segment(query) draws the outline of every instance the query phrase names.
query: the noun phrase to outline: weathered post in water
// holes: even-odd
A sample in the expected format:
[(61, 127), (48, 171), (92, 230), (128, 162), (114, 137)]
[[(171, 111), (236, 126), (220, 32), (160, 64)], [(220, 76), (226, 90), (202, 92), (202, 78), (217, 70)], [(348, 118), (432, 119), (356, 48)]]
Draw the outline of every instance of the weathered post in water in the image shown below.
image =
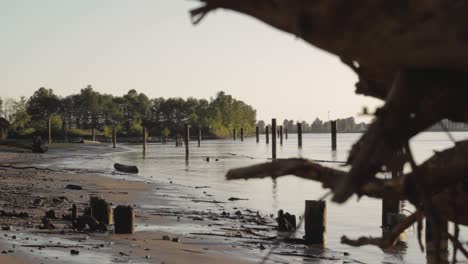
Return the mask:
[(237, 139), (237, 130), (235, 127), (233, 130), (233, 140), (236, 141)]
[(277, 134), (276, 120), (274, 117), (272, 120), (272, 159), (275, 160), (277, 156), (276, 154), (276, 150)]
[(64, 136), (64, 139), (65, 143), (68, 143), (68, 125), (66, 121), (67, 120), (63, 120), (63, 124), (62, 124)]
[(116, 128), (114, 124), (112, 131), (112, 138), (113, 148), (116, 148), (117, 139), (116, 132)]
[(256, 143), (259, 143), (259, 128), (260, 127), (256, 126)]
[(143, 127), (143, 152), (146, 153), (147, 143), (147, 136), (148, 138), (147, 132), (147, 128), (145, 127)]
[(298, 142), (298, 147), (301, 148), (302, 148), (302, 123), (298, 122), (297, 125)]
[[(397, 226), (399, 222), (400, 210), (401, 209), (400, 205), (400, 201), (397, 196), (396, 198), (386, 198), (382, 199), (382, 237), (386, 237), (392, 234), (390, 234), (393, 229), (393, 227)], [(394, 178), (393, 175), (392, 178)]]
[[(398, 225), (400, 221), (400, 217), (402, 206), (399, 197), (384, 197), (382, 200), (382, 236), (384, 239), (391, 235), (391, 231)], [(401, 161), (404, 160), (404, 153), (402, 149), (396, 153), (397, 159), (394, 161), (389, 163), (388, 165), (391, 172), (391, 178), (396, 179), (402, 176), (403, 174)]]
[[(434, 221), (428, 217), (426, 217), (425, 239), (426, 243), (426, 251), (427, 263), (448, 263), (448, 238), (447, 234), (448, 230), (448, 224), (447, 220), (442, 220), (442, 219)], [(436, 236), (433, 232), (434, 225), (438, 225), (437, 232), (440, 232), (441, 238), (440, 236), (440, 241), (437, 241)], [(437, 254), (438, 251), (439, 253), (440, 260), (436, 260)]]
[(266, 140), (266, 144), (269, 144), (269, 126), (266, 126), (265, 129)]
[(336, 121), (331, 121), (331, 134), (332, 146), (332, 150), (336, 150), (337, 148), (337, 130)]
[(285, 128), (285, 138), (287, 141), (288, 137), (288, 128)]
[(52, 142), (52, 138), (51, 123), (51, 114), (49, 114), (48, 117), (48, 144), (51, 144)]
[(318, 244), (323, 245), (325, 244), (326, 224), (326, 201), (316, 201), (306, 200), (305, 203), (305, 212), (304, 216), (305, 228), (305, 234), (304, 238), (308, 244)]
[(201, 143), (202, 133), (201, 128), (199, 128), (198, 131), (198, 147), (202, 146), (201, 145)]
[(185, 136), (185, 145), (186, 155), (186, 159), (190, 158), (189, 157), (189, 151), (190, 135), (190, 128), (189, 124), (185, 124), (185, 130), (184, 128), (185, 132), (184, 130)]
[(280, 125), (279, 130), (280, 145), (281, 147), (283, 144), (283, 127), (284, 126)]
[(244, 128), (241, 128), (240, 133), (242, 143), (244, 140)]

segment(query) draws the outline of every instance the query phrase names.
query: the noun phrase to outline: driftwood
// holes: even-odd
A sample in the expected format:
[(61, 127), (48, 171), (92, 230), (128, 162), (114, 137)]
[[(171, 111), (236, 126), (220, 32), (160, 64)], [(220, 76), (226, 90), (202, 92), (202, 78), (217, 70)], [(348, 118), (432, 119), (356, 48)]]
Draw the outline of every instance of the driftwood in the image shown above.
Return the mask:
[[(334, 202), (343, 203), (355, 194), (381, 198), (385, 196), (405, 198), (415, 205), (422, 214), (432, 220), (449, 219), (456, 224), (468, 225), (468, 214), (465, 209), (468, 204), (467, 182), (468, 167), (463, 164), (468, 153), (466, 142), (459, 143), (452, 149), (436, 154), (426, 162), (418, 166), (413, 159), (407, 143), (412, 137), (444, 119), (462, 122), (468, 122), (468, 104), (465, 99), (468, 95), (468, 49), (468, 2), (439, 0), (415, 1), (364, 0), (359, 2), (340, 0), (320, 0), (314, 1), (286, 0), (198, 0), (203, 4), (190, 12), (196, 25), (209, 13), (217, 9), (228, 9), (254, 17), (278, 29), (292, 34), (315, 46), (335, 55), (358, 75), (359, 81), (356, 86), (356, 93), (370, 96), (384, 100), (386, 104), (375, 112), (376, 117), (368, 130), (353, 147), (347, 162), (350, 167), (348, 172), (333, 170), (302, 160), (279, 161), (243, 170), (232, 171), (227, 175), (230, 179), (268, 176), (277, 177), (290, 174), (322, 182), (324, 187), (332, 189)], [(397, 181), (380, 181), (376, 176), (384, 167), (398, 170), (407, 162), (411, 163), (412, 171)], [(457, 230), (451, 240), (457, 249), (458, 234)], [(444, 230), (433, 230), (440, 239)], [(374, 244), (385, 245), (390, 244), (376, 239)], [(417, 218), (419, 229), (421, 229), (421, 219)], [(398, 156), (403, 149), (404, 156)]]
[(138, 173), (139, 171), (137, 167), (136, 166), (120, 164), (121, 163), (115, 163), (114, 166), (115, 169), (122, 172), (131, 173)]

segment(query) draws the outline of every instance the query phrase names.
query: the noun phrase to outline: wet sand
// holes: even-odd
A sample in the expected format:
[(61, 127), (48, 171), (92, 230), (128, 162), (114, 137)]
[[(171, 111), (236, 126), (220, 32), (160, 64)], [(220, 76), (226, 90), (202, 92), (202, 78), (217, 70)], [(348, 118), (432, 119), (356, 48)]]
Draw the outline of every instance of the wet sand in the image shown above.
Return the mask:
[[(151, 191), (160, 187), (153, 183), (112, 178), (88, 173), (83, 170), (57, 170), (53, 168), (27, 169), (18, 169), (30, 165), (30, 161), (37, 162), (44, 162), (48, 155), (38, 155), (4, 150), (0, 155), (1, 164), (12, 165), (16, 168), (0, 167), (0, 210), (6, 212), (0, 218), (0, 225), (8, 229), (0, 232), (0, 263), (94, 263), (98, 261), (105, 263), (112, 261), (125, 262), (130, 260), (134, 263), (249, 263), (249, 261), (225, 253), (233, 248), (229, 245), (221, 245), (210, 239), (200, 243), (198, 238), (183, 237), (179, 234), (170, 233), (157, 230), (139, 231), (139, 226), (152, 226), (167, 225), (174, 220), (175, 224), (192, 223), (191, 219), (152, 215), (140, 206), (147, 203), (163, 205), (164, 201), (158, 201)], [(61, 216), (68, 214), (72, 204), (78, 204), (79, 216), (88, 204), (90, 195), (101, 195), (114, 206), (121, 204), (136, 206), (137, 233), (129, 235), (116, 235), (111, 232), (102, 233), (88, 232), (73, 232), (68, 221), (60, 220)], [(46, 212), (52, 208), (59, 219), (51, 221), (57, 228), (49, 230), (38, 229)], [(71, 190), (64, 187), (68, 184), (82, 185), (83, 190)], [(179, 242), (165, 241), (162, 235), (167, 235), (173, 238), (179, 238)], [(27, 217), (18, 215), (8, 216), (7, 214), (27, 213)], [(78, 250), (80, 255), (70, 255), (72, 249)]]

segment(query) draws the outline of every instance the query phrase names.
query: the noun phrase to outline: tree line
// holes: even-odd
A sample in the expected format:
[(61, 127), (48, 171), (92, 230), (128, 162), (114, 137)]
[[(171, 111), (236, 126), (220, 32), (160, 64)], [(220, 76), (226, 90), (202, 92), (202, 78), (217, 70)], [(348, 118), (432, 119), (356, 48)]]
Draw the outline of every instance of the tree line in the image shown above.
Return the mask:
[(78, 93), (63, 97), (56, 95), (53, 90), (42, 87), (35, 91), (30, 98), (22, 97), (17, 100), (9, 98), (0, 99), (0, 115), (9, 121), (11, 125), (9, 136), (14, 137), (45, 136), (48, 132), (48, 123), (50, 122), (53, 138), (62, 137), (66, 133), (71, 136), (82, 136), (89, 135), (91, 130), (95, 129), (98, 135), (110, 137), (114, 126), (120, 136), (141, 136), (143, 132), (143, 126), (147, 128), (151, 136), (174, 136), (181, 133), (185, 124), (189, 124), (192, 128), (201, 129), (204, 134), (215, 137), (229, 137), (233, 128), (244, 128), (248, 134), (255, 131), (256, 111), (253, 107), (221, 91), (209, 100), (191, 97), (187, 99), (177, 98), (155, 98), (151, 99), (143, 93), (139, 93), (135, 90), (131, 90), (122, 96), (115, 96), (108, 94), (102, 94), (95, 90), (92, 86), (88, 85)]
[[(300, 122), (302, 126), (303, 133), (329, 133), (331, 130), (331, 121), (323, 121), (317, 118), (309, 124), (307, 121), (297, 121), (285, 119), (282, 124), (284, 129), (286, 129), (291, 133), (297, 133), (297, 123)], [(362, 122), (357, 124), (353, 116), (348, 118), (336, 119), (337, 125), (337, 132), (343, 133), (354, 132), (363, 132), (367, 130), (368, 124)], [(264, 120), (258, 120), (257, 125), (263, 134), (267, 125)]]

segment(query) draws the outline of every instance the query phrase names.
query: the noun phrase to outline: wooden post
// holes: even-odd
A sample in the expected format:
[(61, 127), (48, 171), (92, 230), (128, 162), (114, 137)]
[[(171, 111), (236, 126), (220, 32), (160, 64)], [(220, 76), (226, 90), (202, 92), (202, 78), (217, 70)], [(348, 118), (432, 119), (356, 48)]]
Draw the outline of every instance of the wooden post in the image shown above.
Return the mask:
[(202, 133), (201, 128), (199, 128), (198, 131), (198, 147), (202, 146), (201, 145), (201, 143)]
[(337, 148), (337, 130), (336, 121), (331, 121), (331, 132), (332, 146), (332, 150), (336, 150)]
[(272, 136), (272, 159), (275, 160), (277, 156), (276, 150), (277, 134), (276, 120), (274, 117), (272, 120), (272, 130), (271, 128)]
[(235, 127), (233, 130), (233, 140), (236, 141), (237, 139), (237, 130)]
[(116, 140), (117, 142), (116, 129), (114, 124), (112, 131), (112, 136), (113, 148), (116, 148), (116, 142), (117, 144)]
[(190, 158), (189, 157), (189, 151), (190, 135), (190, 128), (189, 124), (185, 124), (185, 139), (186, 159)]
[(71, 210), (71, 214), (72, 220), (75, 220), (77, 217), (77, 205), (75, 204), (73, 204)]
[(298, 147), (301, 148), (302, 148), (302, 123), (298, 122), (297, 125), (298, 142)]
[(134, 233), (135, 221), (135, 214), (134, 209), (130, 206), (126, 206), (118, 205), (114, 210), (114, 219), (115, 233), (118, 234), (130, 234)]
[(242, 143), (244, 140), (244, 128), (241, 128), (240, 133)]
[(68, 143), (68, 125), (65, 119), (64, 118), (62, 126), (63, 128), (64, 139), (65, 143)]
[(287, 141), (288, 137), (288, 128), (285, 128), (285, 138)]
[(92, 141), (96, 141), (96, 136), (95, 129), (93, 126), (92, 131)]
[(269, 144), (269, 126), (266, 126), (265, 129), (266, 140), (266, 144)]
[(283, 144), (283, 127), (284, 126), (280, 125), (279, 130), (280, 145), (281, 147)]
[(146, 152), (147, 144), (147, 128), (145, 127), (143, 127), (143, 150), (144, 154)]
[(283, 209), (278, 211), (278, 216), (277, 220), (278, 224), (278, 231), (281, 232), (292, 232), (296, 230), (296, 216), (288, 213), (284, 213)]
[[(428, 217), (426, 217), (425, 239), (426, 243), (426, 255), (428, 262), (426, 263), (448, 263), (448, 239), (447, 235), (448, 229), (448, 221), (440, 219), (435, 222)], [(433, 234), (433, 229), (434, 225), (438, 225), (440, 232), (444, 232), (446, 234), (442, 234), (440, 240), (439, 244), (438, 246), (434, 232)], [(439, 251), (441, 260), (436, 259), (437, 255), (436, 252)]]
[(52, 138), (51, 123), (51, 114), (49, 114), (48, 117), (48, 144), (51, 144), (52, 142)]
[(91, 196), (90, 199), (91, 216), (92, 216), (97, 220), (100, 222), (106, 224), (104, 225), (109, 225), (113, 223), (113, 212), (111, 207), (108, 202), (104, 200), (102, 196)]
[(304, 238), (308, 243), (313, 244), (318, 244), (323, 245), (325, 244), (326, 224), (326, 201), (313, 201), (307, 200), (305, 203), (305, 213), (304, 217), (305, 227), (305, 234)]
[(386, 237), (390, 234), (393, 227), (397, 226), (399, 222), (400, 210), (400, 200), (397, 198), (392, 199), (390, 198), (385, 198), (383, 199), (382, 200), (382, 237)]
[(259, 128), (260, 127), (256, 126), (256, 143), (259, 143)]

